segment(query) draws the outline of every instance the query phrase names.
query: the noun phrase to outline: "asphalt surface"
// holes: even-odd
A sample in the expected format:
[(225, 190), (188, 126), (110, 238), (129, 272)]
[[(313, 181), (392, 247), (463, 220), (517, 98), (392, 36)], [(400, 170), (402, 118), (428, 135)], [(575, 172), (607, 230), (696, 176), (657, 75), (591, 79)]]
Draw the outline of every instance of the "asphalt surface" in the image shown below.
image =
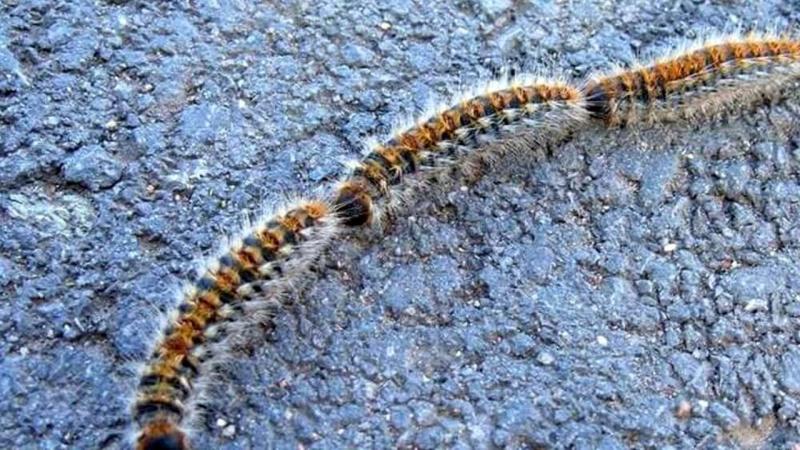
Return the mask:
[[(420, 198), (378, 236), (351, 236), (336, 245), (276, 319), (275, 330), (254, 330), (251, 345), (232, 351), (197, 439), (200, 448), (657, 448), (797, 448), (800, 443), (800, 170), (800, 107), (790, 101), (725, 123), (614, 132), (588, 126), (566, 144), (533, 152), (530, 164), (505, 164), (476, 183)], [(157, 311), (172, 304), (173, 293), (201, 259), (261, 205), (334, 183), (346, 170), (342, 163), (359, 156), (365, 136), (386, 134), (396, 122), (422, 109), (431, 98), (500, 73), (501, 68), (562, 73), (575, 78), (636, 59), (709, 29), (768, 24), (784, 29), (800, 19), (797, 2), (567, 2), (491, 0), (480, 2), (300, 2), (275, 4), (216, 0), (189, 2), (8, 0), (0, 8), (0, 448), (121, 448), (137, 360), (143, 358)]]

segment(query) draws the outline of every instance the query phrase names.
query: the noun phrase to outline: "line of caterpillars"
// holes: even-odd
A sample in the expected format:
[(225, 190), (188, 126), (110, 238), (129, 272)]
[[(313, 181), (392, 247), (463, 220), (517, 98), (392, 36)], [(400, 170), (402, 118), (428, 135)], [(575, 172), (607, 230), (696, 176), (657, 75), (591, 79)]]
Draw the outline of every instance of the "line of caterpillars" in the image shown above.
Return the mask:
[(441, 162), (455, 165), (459, 163), (448, 150), (454, 145), (469, 146), (474, 136), (498, 131), (505, 125), (521, 122), (540, 106), (556, 104), (584, 110), (587, 116), (613, 127), (637, 122), (657, 123), (677, 119), (695, 119), (720, 107), (742, 110), (763, 99), (770, 100), (785, 95), (788, 87), (800, 78), (800, 43), (790, 38), (763, 34), (725, 36), (714, 41), (706, 40), (695, 46), (649, 65), (591, 78), (578, 88), (560, 82), (510, 83), (504, 87), (464, 100), (401, 131), (363, 158), (348, 178), (340, 184), (330, 200), (304, 202), (275, 217), (257, 225), (207, 269), (188, 292), (155, 348), (140, 380), (133, 408), (133, 418), (139, 429), (135, 444), (139, 450), (190, 449), (190, 442), (181, 423), (187, 414), (186, 405), (204, 363), (195, 350), (210, 338), (207, 332), (212, 325), (230, 319), (235, 304), (246, 301), (242, 294), (258, 282), (289, 275), (281, 272), (281, 262), (295, 257), (294, 250), (314, 228), (335, 221), (352, 228), (372, 223), (375, 201), (392, 194), (392, 189), (420, 170), (423, 165)]

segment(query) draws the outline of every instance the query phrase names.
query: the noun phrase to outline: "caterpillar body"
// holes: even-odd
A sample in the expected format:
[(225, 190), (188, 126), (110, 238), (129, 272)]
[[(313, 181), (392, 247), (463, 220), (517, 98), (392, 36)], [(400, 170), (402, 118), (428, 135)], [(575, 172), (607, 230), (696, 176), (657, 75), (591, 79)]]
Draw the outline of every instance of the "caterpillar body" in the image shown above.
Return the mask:
[(307, 272), (309, 264), (347, 227), (354, 228), (379, 221), (381, 216), (403, 202), (407, 190), (424, 184), (430, 175), (475, 164), (488, 165), (508, 153), (528, 150), (536, 146), (551, 143), (595, 119), (609, 126), (643, 123), (655, 124), (685, 119), (700, 119), (748, 108), (760, 100), (781, 98), (792, 92), (791, 86), (800, 76), (800, 42), (771, 34), (752, 33), (745, 36), (734, 34), (714, 39), (706, 39), (652, 63), (604, 75), (593, 75), (580, 85), (532, 77), (496, 81), (461, 96), (449, 105), (399, 128), (388, 141), (372, 146), (369, 152), (326, 200), (299, 202), (284, 212), (260, 220), (212, 261), (184, 295), (157, 340), (139, 382), (132, 411), (134, 425), (138, 427), (134, 445), (139, 450), (190, 449), (189, 432), (201, 401), (204, 372), (214, 370), (219, 347), (226, 347), (241, 331), (240, 327), (262, 318), (273, 297)]
[(691, 120), (717, 116), (748, 108), (761, 99), (770, 100), (786, 94), (786, 84), (800, 77), (800, 43), (790, 38), (771, 34), (751, 33), (743, 36), (736, 34), (702, 40), (651, 64), (592, 78), (584, 85), (587, 109), (593, 116), (613, 126), (641, 122), (652, 123), (671, 122), (684, 119)]
[(260, 220), (207, 265), (202, 275), (184, 291), (180, 303), (162, 328), (162, 335), (156, 341), (149, 360), (143, 368), (132, 409), (134, 422), (138, 427), (134, 445), (139, 450), (190, 449), (188, 432), (198, 417), (198, 406), (202, 401), (205, 372), (212, 371), (227, 347), (235, 340), (239, 327), (262, 320), (278, 295), (306, 270), (305, 266), (318, 255), (340, 228), (334, 212), (325, 201), (300, 202), (285, 212)]
[(455, 168), (462, 168), (482, 162), (488, 165), (515, 148), (515, 143), (522, 142), (529, 148), (542, 145), (564, 135), (588, 118), (580, 90), (562, 81), (528, 76), (520, 76), (510, 80), (497, 80), (459, 96), (450, 105), (412, 122), (410, 126), (402, 127), (386, 142), (372, 146), (371, 152), (358, 163), (348, 179), (340, 186), (336, 203), (348, 212), (344, 224), (356, 226), (374, 221), (403, 202), (403, 190), (412, 188), (431, 176)]

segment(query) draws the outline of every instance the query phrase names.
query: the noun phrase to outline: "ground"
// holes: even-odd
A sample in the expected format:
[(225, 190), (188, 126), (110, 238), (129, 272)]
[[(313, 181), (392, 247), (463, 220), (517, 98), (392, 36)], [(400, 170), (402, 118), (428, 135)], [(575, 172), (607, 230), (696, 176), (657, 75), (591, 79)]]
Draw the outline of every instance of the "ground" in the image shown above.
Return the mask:
[[(800, 110), (791, 100), (723, 123), (609, 131), (590, 125), (563, 145), (532, 150), (532, 162), (498, 167), (479, 182), (418, 199), (379, 235), (352, 235), (337, 243), (277, 317), (274, 330), (259, 330), (249, 346), (233, 351), (196, 440), (201, 448), (602, 448), (796, 448), (800, 440), (800, 196)], [(367, 136), (384, 136), (395, 123), (420, 111), (430, 100), (500, 73), (503, 68), (558, 74), (574, 79), (658, 52), (708, 31), (771, 24), (780, 29), (800, 20), (800, 10), (794, 2), (571, 2), (488, 0), (480, 2), (254, 2), (218, 0), (177, 2), (8, 0), (0, 8), (0, 406), (0, 448), (122, 448), (136, 361), (142, 359), (158, 313), (172, 303), (175, 290), (244, 218), (266, 204), (329, 187), (345, 172), (344, 162), (358, 157)]]

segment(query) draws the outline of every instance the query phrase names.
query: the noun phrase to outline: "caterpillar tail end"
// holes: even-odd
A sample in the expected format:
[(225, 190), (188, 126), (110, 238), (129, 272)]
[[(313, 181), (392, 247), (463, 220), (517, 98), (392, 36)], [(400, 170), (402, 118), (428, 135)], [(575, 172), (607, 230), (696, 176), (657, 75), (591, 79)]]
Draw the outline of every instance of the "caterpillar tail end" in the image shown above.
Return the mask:
[(191, 450), (189, 440), (184, 432), (180, 430), (177, 425), (166, 419), (162, 419), (147, 424), (142, 430), (136, 442), (135, 450)]
[(605, 91), (599, 83), (589, 82), (585, 88), (585, 105), (584, 107), (591, 117), (596, 119), (609, 120), (611, 113), (609, 98)]
[(367, 189), (363, 184), (355, 182), (345, 182), (339, 189), (336, 197), (333, 203), (337, 214), (346, 226), (355, 227), (367, 224), (372, 221), (372, 199)]

